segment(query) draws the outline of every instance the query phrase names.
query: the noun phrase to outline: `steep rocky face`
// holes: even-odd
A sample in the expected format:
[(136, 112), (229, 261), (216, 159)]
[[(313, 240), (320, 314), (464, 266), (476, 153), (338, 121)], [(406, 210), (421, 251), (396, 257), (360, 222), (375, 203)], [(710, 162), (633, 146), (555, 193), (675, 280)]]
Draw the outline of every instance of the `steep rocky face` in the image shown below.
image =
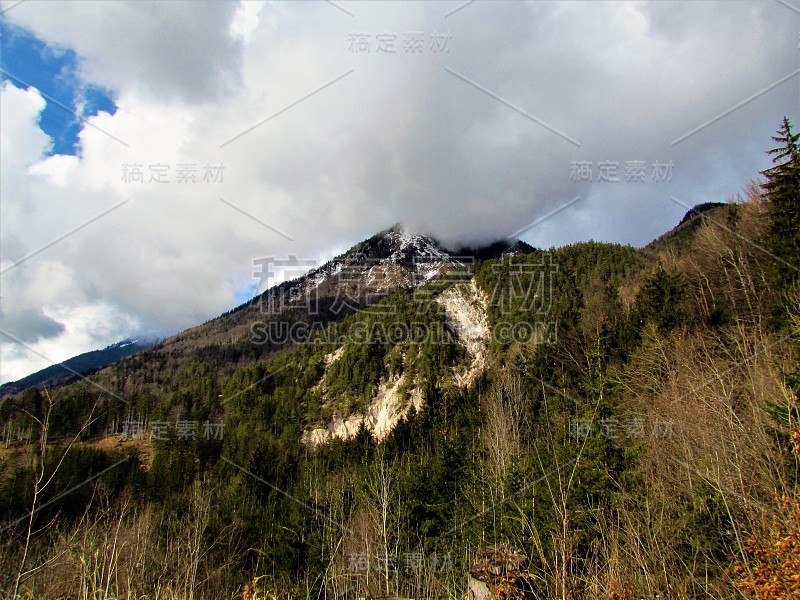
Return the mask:
[[(312, 447), (325, 443), (335, 438), (348, 439), (356, 435), (363, 424), (377, 440), (382, 440), (393, 430), (397, 423), (411, 412), (412, 408), (417, 412), (424, 410), (421, 389), (423, 382), (410, 373), (403, 371), (381, 381), (374, 395), (363, 411), (359, 411), (349, 414), (335, 414), (329, 421), (321, 426), (311, 428), (304, 432), (303, 440)], [(435, 301), (443, 310), (448, 325), (454, 333), (458, 342), (466, 348), (466, 360), (451, 372), (452, 382), (459, 387), (469, 386), (483, 370), (490, 333), (487, 315), (487, 298), (473, 280), (449, 287), (435, 297)], [(320, 393), (323, 404), (329, 400), (325, 383), (328, 371), (333, 364), (342, 357), (344, 350), (343, 345), (328, 354), (324, 361), (324, 371), (316, 388)]]
[(490, 335), (487, 313), (488, 299), (484, 293), (478, 287), (473, 278), (467, 285), (450, 287), (438, 296), (436, 300), (444, 310), (448, 321), (457, 335), (460, 342), (464, 344), (468, 352), (469, 363), (463, 371), (454, 373), (454, 380), (458, 386), (467, 386), (478, 376), (485, 366), (486, 349)]

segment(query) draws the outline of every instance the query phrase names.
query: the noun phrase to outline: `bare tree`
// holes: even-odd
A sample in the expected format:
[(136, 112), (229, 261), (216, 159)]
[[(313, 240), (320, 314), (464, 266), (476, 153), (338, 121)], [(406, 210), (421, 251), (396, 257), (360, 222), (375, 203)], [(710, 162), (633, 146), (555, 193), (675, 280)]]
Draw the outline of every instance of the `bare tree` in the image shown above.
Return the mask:
[[(46, 472), (47, 466), (50, 419), (55, 403), (48, 390), (44, 391), (46, 402), (42, 414), (38, 416), (26, 410), (22, 410), (35, 424), (39, 430), (39, 436), (36, 451), (32, 456), (33, 479), (31, 504), (27, 518), (21, 558), (15, 579), (13, 591), (16, 598), (19, 594), (20, 586), (24, 580), (50, 563), (52, 559), (48, 559), (34, 567), (28, 568), (29, 553), (33, 534), (34, 515), (42, 508), (41, 499), (43, 493), (53, 481), (67, 455), (73, 446), (91, 423), (96, 403), (92, 408), (90, 414), (78, 432), (72, 439), (50, 473)], [(40, 531), (49, 527), (51, 523)]]
[(372, 476), (367, 483), (369, 498), (372, 503), (371, 514), (379, 536), (380, 556), (380, 566), (385, 596), (390, 596), (390, 591), (392, 558), (397, 553), (399, 541), (399, 524), (397, 516), (397, 501), (394, 496), (394, 476), (390, 466), (386, 462), (384, 450), (380, 447)]
[(523, 448), (522, 434), (524, 423), (529, 406), (529, 401), (522, 389), (518, 373), (506, 373), (481, 397), (481, 407), (483, 416), (480, 437), (483, 446), (485, 467), (500, 501), (505, 501), (505, 485), (512, 466), (518, 458)]

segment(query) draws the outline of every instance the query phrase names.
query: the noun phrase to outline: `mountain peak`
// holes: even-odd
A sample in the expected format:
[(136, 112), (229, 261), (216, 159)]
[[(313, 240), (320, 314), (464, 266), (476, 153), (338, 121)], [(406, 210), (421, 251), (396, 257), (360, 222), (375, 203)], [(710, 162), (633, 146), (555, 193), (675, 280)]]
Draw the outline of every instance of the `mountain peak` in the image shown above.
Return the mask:
[(401, 223), (397, 223), (391, 227), (356, 245), (341, 257), (350, 262), (363, 262), (386, 261), (411, 267), (423, 257), (444, 261), (450, 261), (451, 257), (449, 253), (442, 249), (437, 241), (429, 236), (412, 232)]
[(254, 298), (249, 304), (256, 302), (262, 297), (283, 297), (297, 299), (307, 298), (310, 294), (340, 296), (344, 288), (360, 297), (375, 296), (375, 291), (385, 292), (396, 289), (417, 287), (453, 269), (463, 268), (473, 260), (495, 258), (504, 255), (524, 254), (533, 250), (529, 245), (517, 240), (505, 240), (477, 249), (462, 248), (458, 255), (450, 252), (442, 247), (437, 240), (427, 235), (410, 231), (401, 221), (355, 245), (344, 253), (295, 280), (285, 282), (266, 290)]
[(414, 288), (452, 269), (464, 266), (432, 238), (425, 235), (410, 232), (401, 222), (396, 224), (355, 245), (343, 254), (296, 279), (278, 284), (264, 291), (247, 304), (255, 305), (265, 298), (272, 298), (272, 304), (285, 307), (294, 305), (303, 306), (310, 297), (318, 298), (330, 297), (335, 299), (345, 295), (356, 304), (368, 304), (370, 298), (378, 298), (399, 288)]

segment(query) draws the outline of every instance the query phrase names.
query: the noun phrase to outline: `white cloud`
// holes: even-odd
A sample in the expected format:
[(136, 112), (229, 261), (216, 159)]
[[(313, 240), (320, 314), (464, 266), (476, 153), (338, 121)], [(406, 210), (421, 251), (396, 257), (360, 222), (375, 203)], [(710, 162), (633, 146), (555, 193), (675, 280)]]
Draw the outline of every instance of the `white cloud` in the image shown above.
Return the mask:
[(39, 159), (51, 148), (51, 139), (37, 126), (39, 115), (45, 106), (45, 101), (35, 88), (20, 89), (5, 81), (0, 88), (2, 95), (2, 111), (0, 111), (0, 155), (3, 161), (4, 175), (14, 175)]
[(259, 24), (261, 11), (264, 7), (264, 2), (253, 1), (249, 2), (240, 2), (230, 24), (230, 32), (235, 35), (240, 36), (247, 44), (252, 38), (252, 36)]

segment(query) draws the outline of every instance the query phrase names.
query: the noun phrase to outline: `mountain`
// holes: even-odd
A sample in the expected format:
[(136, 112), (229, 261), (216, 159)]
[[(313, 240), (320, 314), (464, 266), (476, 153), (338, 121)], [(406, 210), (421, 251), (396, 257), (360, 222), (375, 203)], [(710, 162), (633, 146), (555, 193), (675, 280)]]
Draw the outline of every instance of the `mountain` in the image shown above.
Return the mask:
[[(267, 358), (307, 339), (312, 333), (383, 300), (399, 290), (412, 290), (441, 278), (449, 272), (467, 267), (474, 258), (463, 252), (450, 252), (431, 237), (407, 231), (401, 224), (397, 224), (357, 244), (343, 254), (297, 278), (270, 287), (250, 300), (212, 320), (182, 332), (153, 346), (138, 360), (130, 360), (102, 375), (111, 384), (140, 389), (148, 389), (156, 393), (176, 379), (186, 363), (196, 361), (208, 366), (220, 377), (229, 375), (241, 367)], [(504, 253), (521, 253), (533, 248), (522, 242), (507, 240), (470, 251), (482, 258), (499, 257)], [(295, 255), (267, 262), (262, 269), (268, 272), (275, 266), (303, 266)], [(266, 335), (271, 329), (276, 335)]]
[[(351, 598), (515, 597), (550, 598), (737, 597), (748, 573), (741, 561), (759, 567), (759, 549), (770, 548), (769, 568), (785, 559), (787, 580), (797, 572), (796, 555), (786, 552), (800, 508), (796, 335), (768, 317), (780, 296), (770, 288), (770, 257), (763, 249), (766, 203), (757, 197), (743, 203), (698, 207), (671, 230), (644, 248), (589, 241), (544, 251), (510, 239), (474, 249), (448, 251), (431, 238), (391, 226), (320, 267), (287, 256), (282, 266), (315, 267), (295, 279), (275, 285), (235, 309), (44, 395), (34, 388), (0, 401), (1, 513), (20, 549), (32, 522), (34, 565), (56, 560), (64, 573), (82, 573), (102, 557), (119, 556), (113, 575), (77, 583), (72, 576), (29, 578), (34, 597), (77, 597), (106, 592), (112, 579), (114, 597), (230, 598), (308, 597)], [(32, 496), (38, 426), (28, 415), (47, 415), (52, 446), (70, 450), (62, 464), (55, 452), (47, 456), (55, 476), (42, 496)], [(187, 591), (187, 572), (197, 574)]]
[(17, 381), (4, 383), (0, 388), (0, 395), (15, 394), (31, 387), (52, 387), (66, 384), (76, 380), (81, 376), (85, 376), (119, 361), (140, 351), (148, 348), (155, 344), (158, 340), (138, 339), (126, 339), (101, 349), (86, 352), (66, 360), (61, 363), (44, 368)]
[(669, 247), (688, 247), (697, 229), (710, 220), (725, 224), (737, 210), (737, 205), (733, 204), (717, 202), (707, 202), (696, 205), (685, 213), (678, 225), (651, 242), (647, 247), (656, 250), (660, 250)]
[[(218, 318), (164, 341), (155, 352), (163, 348), (172, 353), (236, 340), (249, 327), (265, 318), (273, 318), (277, 315), (290, 316), (292, 312), (312, 310), (319, 318), (319, 323), (329, 323), (402, 287), (411, 288), (426, 282), (462, 264), (430, 237), (409, 232), (399, 223), (354, 246), (342, 255), (298, 278), (269, 288), (263, 293)], [(157, 344), (158, 340), (136, 340), (126, 339), (99, 350), (87, 352), (0, 387), (0, 394), (15, 394), (33, 386), (48, 387), (65, 384)], [(295, 256), (282, 261), (290, 267), (298, 263)], [(506, 247), (501, 243), (491, 246), (492, 250)]]
[(517, 256), (523, 254), (528, 254), (535, 251), (535, 248), (523, 241), (511, 238), (513, 239), (498, 240), (487, 245), (474, 247), (470, 246), (461, 247), (456, 254), (461, 256), (470, 257), (474, 260), (488, 260), (498, 258), (505, 256)]

